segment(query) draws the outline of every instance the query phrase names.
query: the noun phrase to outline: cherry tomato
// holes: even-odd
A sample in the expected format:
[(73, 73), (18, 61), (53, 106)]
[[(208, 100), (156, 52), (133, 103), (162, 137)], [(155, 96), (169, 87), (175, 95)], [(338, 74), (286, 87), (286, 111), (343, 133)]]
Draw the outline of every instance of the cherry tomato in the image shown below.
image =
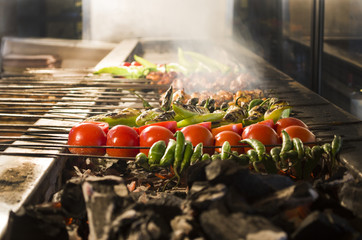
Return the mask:
[[(250, 138), (251, 139), (256, 139), (263, 143), (265, 145), (272, 145), (277, 144), (280, 142), (279, 137), (275, 131), (275, 130), (270, 127), (266, 125), (260, 124), (254, 124), (245, 128), (242, 134), (242, 139)], [(272, 147), (267, 147), (267, 149), (269, 152)], [(244, 148), (245, 153), (246, 151), (251, 148)]]
[(131, 64), (131, 66), (142, 66), (139, 62), (135, 61), (134, 60)]
[[(81, 123), (74, 126), (70, 131), (68, 137), (68, 145), (79, 146), (106, 146), (106, 135), (104, 131), (98, 125), (91, 123)], [(104, 155), (106, 151), (105, 148), (69, 148), (70, 153), (85, 155)]]
[(235, 132), (240, 135), (241, 135), (243, 130), (243, 126), (242, 123), (239, 123), (235, 124), (231, 124), (225, 125), (215, 128), (211, 129), (212, 134), (215, 136), (219, 133), (223, 131), (231, 131)]
[[(204, 146), (214, 146), (214, 137), (210, 131), (206, 128), (205, 127), (200, 125), (196, 124), (184, 127), (181, 131), (184, 135), (186, 140), (190, 141), (194, 147), (199, 143), (202, 142)], [(210, 148), (204, 148), (203, 151), (207, 153), (212, 154), (214, 153), (214, 149)]]
[(281, 131), (287, 127), (290, 126), (295, 126), (293, 125), (301, 126), (305, 128), (309, 128), (308, 127), (302, 120), (296, 118), (290, 117), (286, 118), (283, 118), (278, 120), (275, 124), (275, 128), (278, 135), (280, 135)]
[[(156, 142), (160, 140), (166, 141), (165, 142), (167, 146), (168, 143), (170, 138), (174, 139), (174, 134), (168, 129), (164, 127), (158, 126), (147, 126), (140, 134), (140, 146), (143, 147), (150, 147)], [(141, 149), (139, 150), (147, 155), (148, 155), (149, 149)]]
[(146, 125), (142, 126), (139, 127), (138, 130), (139, 128), (139, 133), (140, 133), (146, 128), (149, 126), (159, 126), (164, 127), (168, 129), (172, 132), (175, 133), (177, 128), (177, 122), (175, 121), (165, 121), (163, 122), (159, 122)]
[(294, 137), (300, 138), (303, 143), (311, 142), (315, 142), (316, 138), (314, 134), (308, 129), (304, 127), (294, 125), (296, 126), (290, 126), (285, 128), (284, 130), (289, 134), (291, 138), (296, 138)]
[(121, 66), (125, 66), (126, 67), (131, 66), (131, 63), (129, 62), (125, 62), (121, 63)]
[[(110, 129), (107, 135), (107, 143), (106, 141), (107, 146), (115, 146), (119, 147), (122, 146), (126, 147), (135, 146), (139, 146), (139, 136), (137, 132), (131, 127), (124, 125), (116, 125)], [(134, 149), (130, 148), (126, 149), (106, 148), (108, 149), (106, 151), (109, 156), (122, 157), (135, 157), (139, 151), (139, 149)]]
[[(227, 141), (229, 142), (231, 146), (235, 146), (242, 145), (240, 142), (241, 138), (241, 136), (235, 132), (234, 131), (230, 131), (226, 130), (228, 131), (223, 131), (219, 133), (215, 136), (215, 146), (222, 146), (225, 141)], [(240, 154), (244, 152), (243, 148), (231, 148), (232, 151), (236, 151)], [(215, 149), (217, 152), (221, 152), (221, 148), (217, 148)]]
[(98, 125), (105, 133), (106, 134), (108, 133), (109, 129), (109, 124), (107, 122), (103, 122), (89, 121), (87, 120), (82, 122), (87, 123), (92, 123)]
[(262, 124), (270, 127), (274, 129), (275, 129), (275, 125), (273, 120), (272, 119), (268, 119), (268, 120), (261, 121), (256, 124)]

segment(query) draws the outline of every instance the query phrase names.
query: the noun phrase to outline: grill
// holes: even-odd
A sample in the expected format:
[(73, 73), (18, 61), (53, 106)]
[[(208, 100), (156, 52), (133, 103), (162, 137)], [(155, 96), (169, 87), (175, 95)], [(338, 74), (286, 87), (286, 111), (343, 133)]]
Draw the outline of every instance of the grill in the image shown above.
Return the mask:
[[(0, 226), (2, 233), (5, 229), (10, 209), (15, 211), (25, 204), (37, 203), (46, 201), (61, 187), (62, 171), (67, 160), (75, 156), (67, 152), (66, 147), (67, 135), (71, 127), (87, 117), (126, 107), (142, 108), (142, 102), (128, 91), (133, 89), (153, 105), (158, 106), (160, 93), (166, 91), (169, 86), (152, 84), (146, 79), (133, 80), (103, 76), (93, 76), (90, 69), (29, 69), (25, 74), (17, 75), (3, 75), (0, 80), (0, 144), (1, 148), (0, 157), (0, 192)], [(341, 135), (344, 140), (344, 146), (340, 158), (345, 165), (354, 174), (362, 178), (362, 164), (360, 160), (362, 153), (360, 146), (362, 139), (362, 122), (303, 86), (235, 43), (226, 41), (222, 43), (212, 43), (217, 48), (231, 55), (234, 61), (238, 61), (244, 65), (257, 80), (255, 87), (263, 90), (270, 95), (289, 102), (293, 107), (293, 115), (306, 123), (316, 135), (320, 142), (330, 142), (334, 134)], [(134, 53), (141, 55), (153, 62), (163, 61), (168, 62), (175, 60), (175, 53), (178, 46), (194, 46), (194, 42), (188, 41), (162, 40), (141, 40), (122, 43), (99, 63), (98, 68), (112, 62), (118, 62), (121, 55), (126, 60), (131, 60)], [(249, 66), (250, 59), (254, 60), (253, 65)], [(207, 49), (211, 43), (202, 45)]]

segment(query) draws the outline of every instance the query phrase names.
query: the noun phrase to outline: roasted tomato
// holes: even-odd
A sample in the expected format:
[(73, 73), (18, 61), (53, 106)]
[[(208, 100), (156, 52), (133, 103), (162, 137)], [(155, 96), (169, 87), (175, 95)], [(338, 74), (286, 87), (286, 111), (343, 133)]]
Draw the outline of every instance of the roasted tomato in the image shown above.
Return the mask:
[(163, 122), (159, 122), (146, 125), (138, 127), (139, 133), (140, 133), (146, 128), (150, 126), (159, 126), (164, 127), (170, 130), (171, 132), (175, 133), (177, 128), (177, 122), (175, 121), (165, 121)]
[(211, 129), (213, 136), (215, 136), (219, 133), (225, 131), (231, 131), (235, 132), (240, 135), (241, 135), (243, 130), (243, 126), (242, 123), (238, 123), (234, 124), (231, 124), (225, 125), (215, 128)]
[[(139, 145), (139, 136), (137, 132), (131, 127), (124, 125), (117, 125), (110, 129), (107, 135), (107, 146), (128, 147), (140, 146)], [(134, 149), (130, 148), (126, 149), (106, 148), (108, 149), (106, 151), (109, 156), (122, 157), (135, 157), (139, 151), (139, 149)]]
[[(70, 131), (68, 137), (68, 145), (77, 146), (106, 146), (106, 135), (100, 126), (92, 123), (81, 123), (74, 126)], [(104, 155), (106, 151), (105, 148), (69, 148), (70, 153), (85, 155)]]
[(274, 129), (275, 129), (275, 125), (273, 120), (272, 119), (268, 119), (268, 120), (261, 121), (256, 124), (262, 124), (270, 127)]
[(280, 135), (281, 131), (287, 127), (292, 126), (300, 126), (305, 128), (309, 128), (308, 127), (302, 120), (296, 118), (290, 117), (286, 118), (283, 118), (278, 120), (275, 124), (275, 129), (278, 135)]
[[(303, 143), (308, 143), (317, 141), (316, 140), (316, 138), (314, 134), (308, 129), (304, 127), (300, 126), (289, 126), (284, 129), (290, 136), (292, 138), (296, 138), (294, 137), (300, 138)], [(281, 135), (280, 136), (281, 138)]]
[(107, 122), (103, 122), (89, 121), (85, 120), (87, 121), (84, 121), (84, 123), (92, 123), (98, 125), (105, 133), (106, 134), (108, 133), (109, 129), (109, 124)]
[[(166, 141), (165, 142), (167, 146), (168, 143), (170, 138), (174, 139), (174, 134), (168, 129), (164, 127), (158, 126), (147, 126), (140, 134), (140, 146), (143, 147), (150, 147), (156, 142), (160, 140)], [(148, 155), (149, 149), (141, 149), (139, 150), (147, 155)]]
[[(206, 128), (203, 126), (195, 124), (196, 125), (192, 125), (184, 127), (181, 131), (184, 135), (186, 140), (190, 141), (194, 147), (195, 146), (199, 143), (202, 142), (204, 146), (214, 146), (214, 137), (210, 131)], [(212, 148), (204, 148), (203, 151), (213, 155), (214, 151)]]
[[(263, 143), (265, 145), (274, 145), (280, 143), (279, 137), (275, 131), (275, 130), (270, 127), (266, 125), (260, 124), (254, 124), (245, 128), (242, 134), (242, 139), (250, 138), (251, 139), (256, 139)], [(271, 148), (272, 147), (267, 147), (268, 152)], [(246, 148), (244, 150), (246, 151), (250, 148)]]
[[(243, 145), (240, 143), (241, 137), (240, 135), (233, 131), (222, 131), (215, 136), (215, 146), (222, 146), (225, 141), (227, 141), (229, 142), (231, 146), (236, 146), (241, 145), (239, 146)], [(243, 148), (238, 148), (234, 147), (236, 148), (231, 148), (232, 151), (236, 151), (240, 154), (244, 152)], [(216, 148), (215, 151), (220, 152), (221, 152), (221, 148)]]

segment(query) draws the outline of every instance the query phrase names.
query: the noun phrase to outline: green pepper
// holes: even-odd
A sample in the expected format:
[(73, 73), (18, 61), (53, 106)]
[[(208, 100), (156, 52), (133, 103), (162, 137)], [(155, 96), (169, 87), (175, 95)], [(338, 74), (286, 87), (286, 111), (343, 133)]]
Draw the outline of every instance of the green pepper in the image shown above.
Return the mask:
[(316, 161), (320, 160), (324, 151), (322, 147), (317, 145), (316, 145), (314, 146), (313, 146), (311, 150), (311, 154), (314, 160), (315, 159)]
[(126, 125), (132, 127), (137, 126), (136, 121), (137, 117), (141, 114), (141, 111), (137, 109), (131, 108), (125, 108), (120, 110), (116, 110), (112, 112), (107, 113), (93, 116), (86, 119), (86, 121), (91, 121), (106, 122), (108, 123), (110, 128), (117, 125)]
[(184, 152), (185, 146), (185, 138), (184, 134), (180, 131), (176, 131), (175, 135), (176, 139), (175, 155), (174, 160), (173, 168), (176, 176), (178, 179), (178, 183), (180, 179), (179, 171), (178, 173), (178, 171), (181, 166), (183, 159)]
[(174, 102), (172, 105), (172, 107), (175, 113), (183, 118), (188, 118), (196, 115), (200, 115), (204, 114), (209, 113), (209, 110), (207, 108), (200, 106), (190, 105)]
[(216, 111), (212, 113), (208, 113), (199, 115), (195, 115), (191, 117), (183, 119), (183, 120), (177, 122), (177, 127), (179, 128), (194, 124), (200, 123), (203, 122), (207, 122), (211, 121), (212, 122), (221, 120), (225, 114), (225, 112), (223, 111)]
[(161, 140), (154, 142), (149, 151), (148, 157), (149, 159), (149, 165), (155, 165), (159, 164), (161, 159), (164, 154), (166, 149), (166, 145), (165, 141)]
[(263, 100), (261, 99), (253, 99), (253, 100), (249, 102), (248, 108), (248, 112), (249, 111), (254, 107), (261, 104), (262, 102), (263, 104)]
[(195, 146), (194, 151), (191, 157), (190, 164), (192, 165), (200, 160), (203, 155), (203, 143), (201, 142)]
[(308, 146), (305, 147), (305, 152), (306, 160), (304, 164), (303, 173), (303, 179), (307, 179), (310, 178), (311, 173), (317, 165), (319, 160), (321, 157), (323, 153), (323, 149), (320, 146), (316, 145), (311, 148)]
[(304, 145), (300, 138), (294, 138), (292, 139), (294, 150), (296, 150), (298, 154), (298, 159), (303, 159), (305, 151), (304, 150)]
[(250, 145), (256, 152), (258, 156), (259, 161), (262, 161), (265, 156), (266, 150), (265, 145), (263, 143), (256, 139), (244, 139), (239, 142), (244, 143), (246, 143)]
[(158, 108), (152, 108), (154, 109), (150, 109), (143, 112), (136, 118), (135, 123), (138, 125), (136, 126), (141, 126), (146, 124), (146, 122), (151, 122), (156, 118), (165, 112), (162, 109)]
[(114, 75), (121, 76), (127, 78), (133, 79), (137, 79), (145, 76), (148, 71), (146, 68), (137, 66), (119, 67), (114, 66), (110, 67), (106, 67), (98, 70), (99, 71), (94, 72), (94, 74), (98, 74), (107, 73)]
[(165, 152), (160, 161), (160, 166), (165, 167), (172, 165), (172, 164), (174, 160), (175, 151), (176, 145), (176, 141), (173, 139), (169, 139), (169, 141), (166, 149)]
[(267, 120), (272, 119), (274, 122), (275, 124), (281, 117), (285, 110), (290, 109), (291, 109), (291, 106), (282, 106), (282, 107), (271, 110), (267, 110), (264, 114), (264, 120)]
[(225, 141), (222, 146), (221, 151), (221, 160), (225, 160), (229, 158), (231, 150), (231, 146), (229, 142), (227, 141)]
[(181, 165), (180, 173), (186, 168), (190, 165), (191, 157), (193, 153), (193, 146), (191, 142), (186, 140), (185, 143), (184, 153), (183, 158)]
[(148, 163), (149, 160), (148, 159), (147, 155), (144, 153), (141, 152), (137, 154), (135, 158), (135, 164), (145, 169), (149, 169), (150, 167)]
[(166, 90), (164, 97), (160, 106), (161, 109), (165, 111), (167, 111), (171, 110), (171, 107), (173, 99), (173, 88), (171, 84), (169, 88), (167, 91)]
[(241, 123), (243, 120), (247, 115), (246, 111), (244, 108), (237, 105), (231, 105), (226, 111), (224, 116), (223, 117), (223, 122), (232, 123)]
[(322, 145), (322, 147), (325, 153), (329, 156), (331, 156), (332, 152), (332, 148), (330, 143), (326, 143)]

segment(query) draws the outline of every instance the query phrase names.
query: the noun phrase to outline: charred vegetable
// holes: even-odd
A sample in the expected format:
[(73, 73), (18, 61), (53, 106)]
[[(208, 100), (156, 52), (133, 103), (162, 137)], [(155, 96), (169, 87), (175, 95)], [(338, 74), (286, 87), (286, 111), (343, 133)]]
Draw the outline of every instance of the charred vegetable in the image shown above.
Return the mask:
[(118, 125), (125, 125), (133, 127), (133, 126), (137, 126), (136, 121), (136, 119), (140, 116), (141, 112), (140, 110), (132, 108), (124, 108), (126, 109), (119, 110), (115, 110), (115, 111), (99, 115), (93, 116), (89, 118), (86, 119), (86, 121), (91, 121), (106, 122), (110, 125), (108, 126), (111, 127)]

